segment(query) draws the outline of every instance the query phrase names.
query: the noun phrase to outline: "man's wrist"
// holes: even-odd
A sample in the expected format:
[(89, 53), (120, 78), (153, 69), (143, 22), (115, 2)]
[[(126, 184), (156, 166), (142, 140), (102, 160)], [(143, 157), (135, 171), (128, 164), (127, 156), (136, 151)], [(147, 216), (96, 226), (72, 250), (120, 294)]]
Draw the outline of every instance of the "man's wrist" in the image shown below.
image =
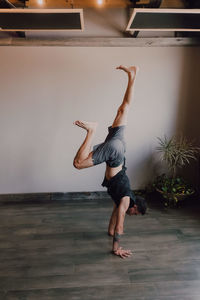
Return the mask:
[(114, 254), (116, 254), (118, 250), (119, 249), (113, 249), (112, 252)]
[(120, 234), (116, 232), (115, 233), (113, 238), (114, 242), (119, 242), (120, 240), (121, 234)]

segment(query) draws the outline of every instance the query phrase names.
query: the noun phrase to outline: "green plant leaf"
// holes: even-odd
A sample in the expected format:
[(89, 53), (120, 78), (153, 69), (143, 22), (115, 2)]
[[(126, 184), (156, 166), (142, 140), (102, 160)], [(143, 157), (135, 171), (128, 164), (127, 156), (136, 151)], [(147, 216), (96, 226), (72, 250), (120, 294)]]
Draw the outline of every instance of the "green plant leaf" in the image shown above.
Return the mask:
[(157, 151), (161, 153), (161, 161), (164, 161), (167, 165), (173, 176), (177, 172), (175, 171), (179, 168), (185, 167), (188, 163), (189, 164), (191, 159), (197, 159), (197, 155), (200, 151), (200, 148), (195, 146), (190, 142), (183, 136), (182, 135), (178, 137), (176, 136), (172, 136), (171, 138), (167, 138), (167, 136), (162, 137), (164, 138), (157, 137), (159, 145), (156, 149)]

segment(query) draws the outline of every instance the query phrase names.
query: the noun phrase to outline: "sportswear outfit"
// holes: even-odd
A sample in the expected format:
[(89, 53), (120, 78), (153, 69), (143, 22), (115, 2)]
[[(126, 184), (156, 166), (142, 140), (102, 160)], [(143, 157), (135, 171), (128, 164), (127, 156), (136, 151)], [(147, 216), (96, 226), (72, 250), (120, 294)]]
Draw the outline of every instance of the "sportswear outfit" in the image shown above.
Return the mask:
[(126, 174), (125, 160), (126, 144), (124, 138), (124, 132), (126, 125), (115, 127), (111, 127), (113, 126), (108, 127), (108, 134), (104, 142), (93, 147), (93, 152), (92, 157), (94, 165), (100, 164), (104, 162), (110, 167), (118, 167), (123, 163), (122, 171), (120, 171), (114, 176), (108, 180), (105, 176), (102, 185), (103, 186), (107, 187), (107, 191), (115, 203), (117, 207), (118, 207), (122, 198), (126, 196), (130, 196), (130, 203), (129, 208), (135, 206), (135, 196), (130, 187), (130, 183), (127, 175)]

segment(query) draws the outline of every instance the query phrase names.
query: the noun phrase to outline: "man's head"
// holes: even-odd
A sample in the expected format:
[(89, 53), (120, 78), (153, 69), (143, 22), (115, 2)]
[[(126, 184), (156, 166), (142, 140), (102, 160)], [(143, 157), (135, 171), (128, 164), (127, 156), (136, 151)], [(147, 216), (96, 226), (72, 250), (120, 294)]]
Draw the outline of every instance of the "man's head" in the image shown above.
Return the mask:
[(146, 201), (143, 197), (139, 196), (136, 196), (135, 205), (127, 210), (127, 214), (131, 216), (132, 215), (136, 215), (140, 214), (144, 215), (146, 212), (147, 206)]

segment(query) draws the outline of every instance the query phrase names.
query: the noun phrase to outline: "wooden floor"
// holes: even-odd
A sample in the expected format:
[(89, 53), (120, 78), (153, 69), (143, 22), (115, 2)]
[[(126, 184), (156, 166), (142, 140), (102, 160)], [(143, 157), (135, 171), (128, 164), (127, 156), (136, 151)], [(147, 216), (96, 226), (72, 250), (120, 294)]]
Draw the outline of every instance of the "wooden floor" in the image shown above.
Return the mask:
[(94, 198), (85, 194), (72, 194), (70, 199), (60, 194), (52, 196), (48, 195), (31, 197), (24, 200), (16, 197), (0, 200), (0, 299), (34, 299), (75, 300), (106, 299), (113, 300), (200, 300), (200, 210), (196, 205), (173, 209), (165, 210), (154, 202), (149, 203), (148, 215), (126, 217), (125, 232), (122, 242), (123, 246), (133, 250), (134, 254), (131, 258), (124, 260), (110, 254), (112, 240), (107, 234), (107, 227), (112, 205), (111, 199), (102, 199), (98, 196)]

